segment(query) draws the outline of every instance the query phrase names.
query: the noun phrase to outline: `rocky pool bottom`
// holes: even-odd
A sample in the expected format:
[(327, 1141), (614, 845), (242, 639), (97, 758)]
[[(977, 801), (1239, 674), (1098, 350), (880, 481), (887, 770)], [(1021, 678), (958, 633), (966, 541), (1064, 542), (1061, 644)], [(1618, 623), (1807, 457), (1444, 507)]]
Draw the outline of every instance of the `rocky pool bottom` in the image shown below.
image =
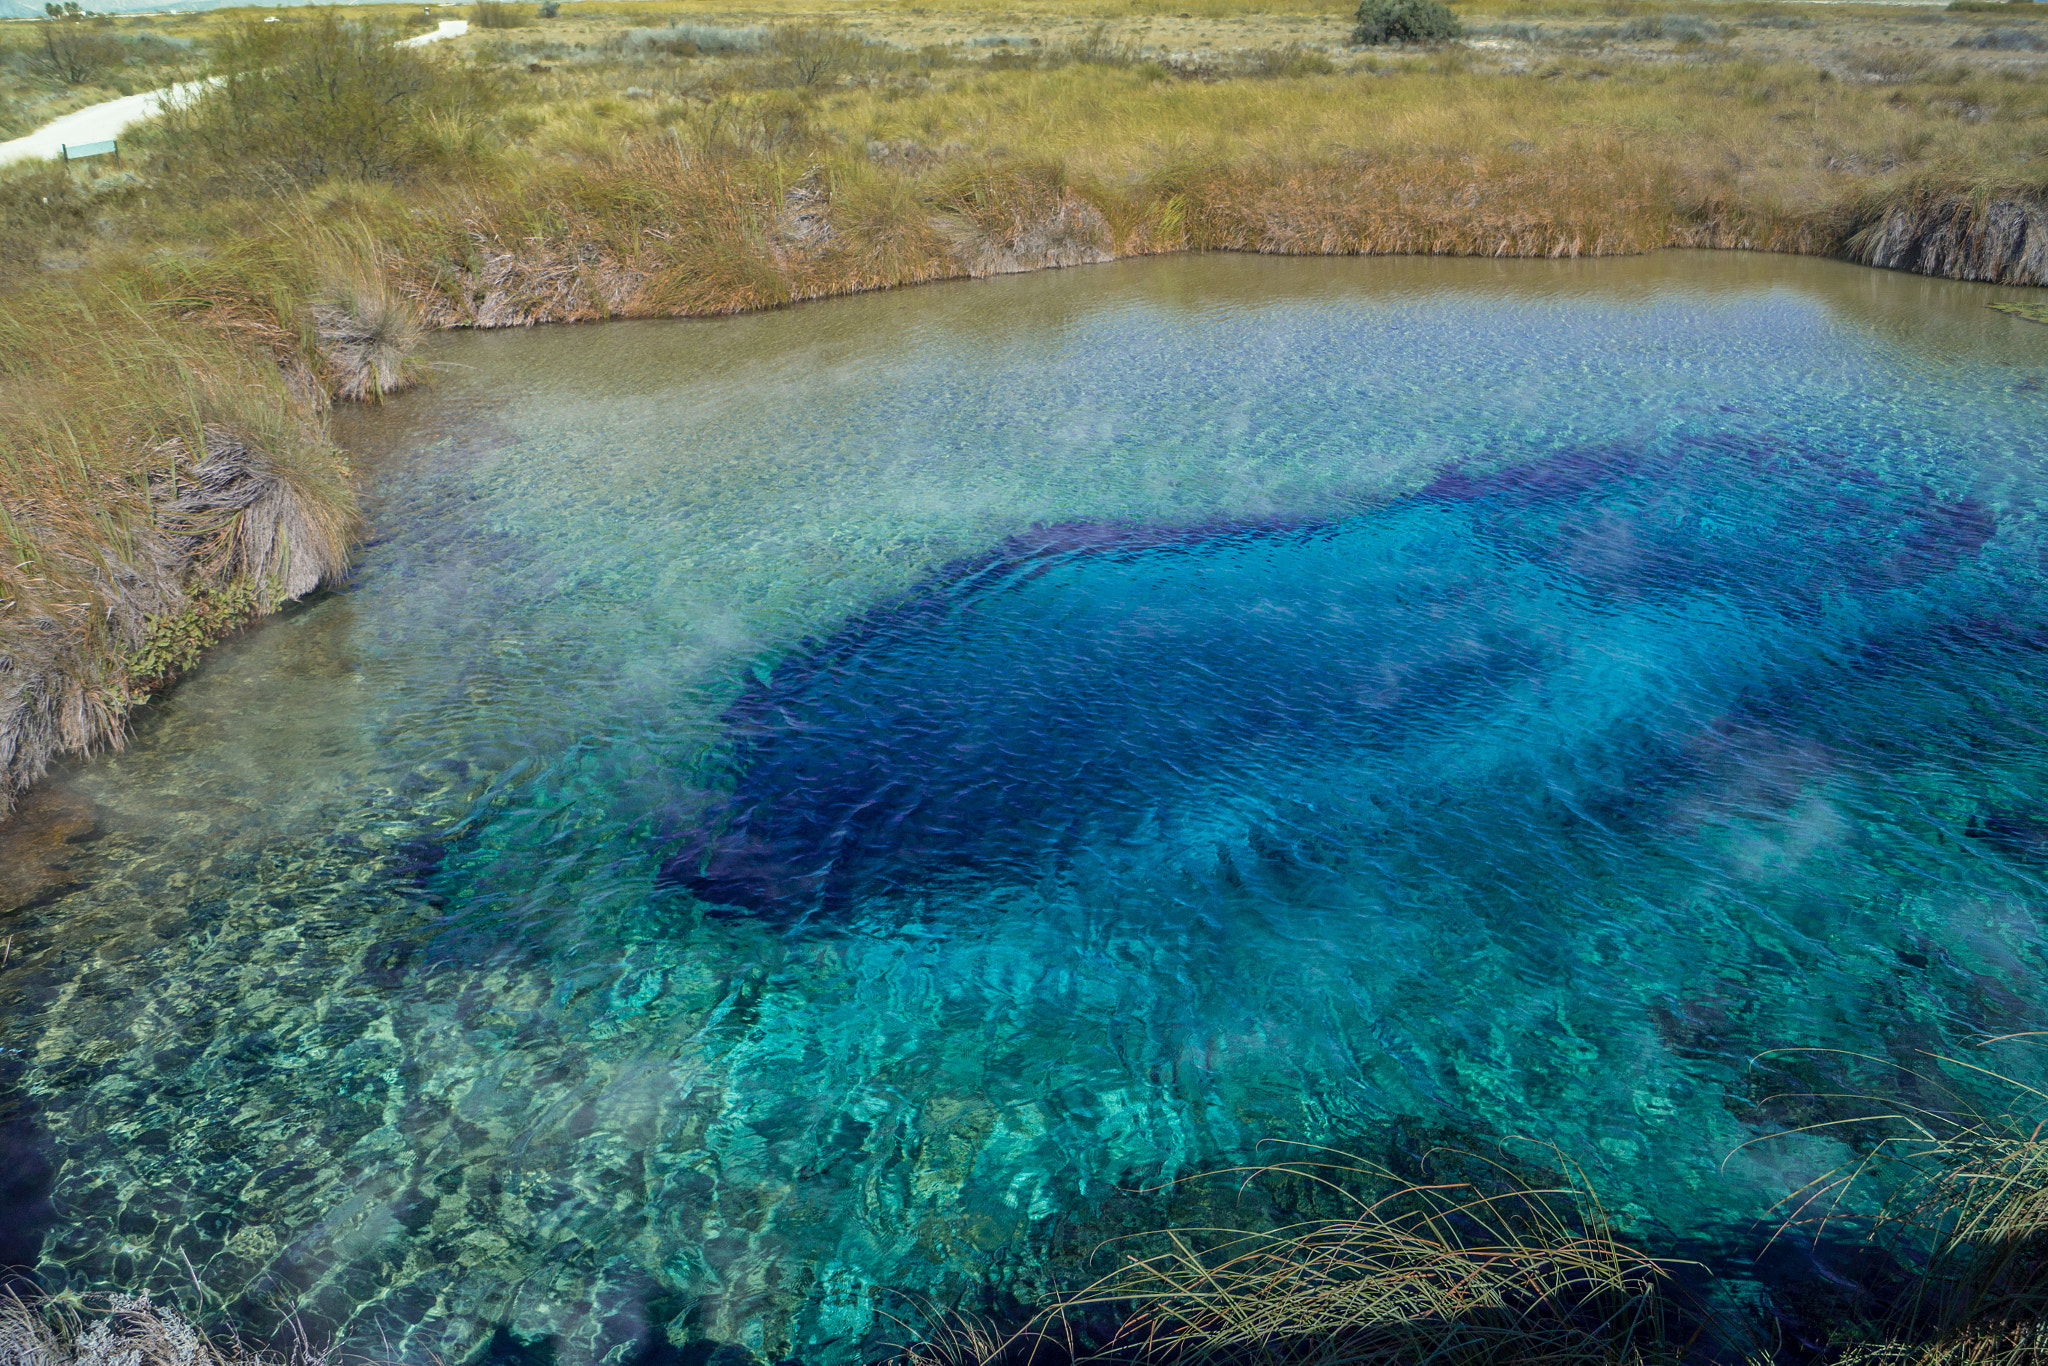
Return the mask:
[[(1275, 1216), (1224, 1181), (1160, 1190), (1162, 1178), (1260, 1159), (1271, 1140), (1328, 1143), (1399, 1167), (1432, 1145), (1529, 1137), (1580, 1161), (1630, 1233), (1792, 1316), (1855, 1259), (1795, 1237), (1752, 1265), (1781, 1201), (1869, 1140), (1823, 1092), (1924, 1102), (1927, 1057), (2040, 1024), (2043, 995), (2043, 463), (2048, 332), (1983, 306), (2001, 292), (1812, 261), (1678, 254), (1592, 263), (1179, 258), (911, 291), (751, 317), (445, 338), (434, 387), (346, 421), (378, 532), (353, 583), (234, 641), (146, 717), (129, 749), (59, 774), (0, 838), (1, 1252), (56, 1288), (152, 1288), (263, 1328), (287, 1315), (379, 1359), (545, 1356), (565, 1365), (735, 1344), (764, 1359), (841, 1362), (875, 1352), (914, 1302), (1002, 1308), (1084, 1274), (1102, 1237), (1165, 1224)], [(2023, 1042), (1995, 1053), (2022, 1080), (2043, 1071)]]

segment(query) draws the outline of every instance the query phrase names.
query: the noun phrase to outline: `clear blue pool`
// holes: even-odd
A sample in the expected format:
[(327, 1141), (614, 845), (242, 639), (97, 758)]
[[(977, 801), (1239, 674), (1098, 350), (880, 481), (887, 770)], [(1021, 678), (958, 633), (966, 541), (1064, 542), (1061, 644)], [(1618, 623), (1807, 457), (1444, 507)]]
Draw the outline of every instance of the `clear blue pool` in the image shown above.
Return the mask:
[[(445, 337), (432, 388), (344, 420), (378, 532), (352, 584), (239, 639), (149, 713), (130, 749), (58, 775), (0, 855), (52, 861), (0, 971), (1, 1142), (21, 1168), (14, 1219), (52, 1283), (190, 1288), (187, 1258), (223, 1307), (256, 1321), (290, 1308), (363, 1351), (424, 1363), (522, 1343), (568, 1366), (628, 1360), (650, 1340), (739, 1342), (768, 1360), (852, 1361), (908, 1295), (979, 1304), (1031, 1299), (1074, 1273), (1095, 1238), (1188, 1215), (1147, 1184), (1258, 1157), (1262, 1139), (1329, 1143), (1380, 1161), (1416, 1136), (1540, 1139), (1581, 1162), (1636, 1237), (1742, 1274), (1776, 1203), (1852, 1155), (1853, 1127), (1749, 1142), (1833, 1112), (1776, 1093), (1865, 1087), (1910, 1103), (1925, 1055), (2043, 1024), (2048, 860), (2048, 331), (1983, 307), (1997, 292), (1790, 258), (1674, 254), (1596, 264), (1185, 258), (922, 289), (745, 318)], [(1764, 1060), (1788, 1044), (1868, 1055)]]

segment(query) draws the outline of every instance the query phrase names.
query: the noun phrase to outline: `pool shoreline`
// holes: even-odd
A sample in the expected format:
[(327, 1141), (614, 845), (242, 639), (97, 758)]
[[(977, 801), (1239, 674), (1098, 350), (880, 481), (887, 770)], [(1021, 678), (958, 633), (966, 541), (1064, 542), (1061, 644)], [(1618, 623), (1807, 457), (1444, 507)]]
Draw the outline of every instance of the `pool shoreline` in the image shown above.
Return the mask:
[[(466, 308), (456, 311), (447, 292), (419, 273), (424, 263), (396, 263), (401, 285), (433, 331), (480, 331), (561, 323), (726, 317), (903, 288), (1130, 260), (1203, 254), (1345, 258), (1405, 256), (1508, 260), (1612, 259), (1672, 250), (1751, 252), (1810, 257), (1964, 283), (2032, 288), (2048, 282), (2048, 205), (2015, 196), (1978, 203), (1963, 195), (1919, 195), (1871, 210), (1865, 228), (1821, 241), (1804, 232), (1781, 246), (1759, 246), (1712, 224), (1696, 226), (1674, 241), (1650, 249), (1513, 251), (1480, 257), (1471, 252), (1275, 251), (1235, 247), (1116, 250), (1093, 207), (1070, 191), (1043, 223), (1030, 226), (1005, 250), (982, 243), (974, 256), (957, 255), (952, 268), (889, 283), (834, 285), (746, 307), (631, 311), (646, 282), (618, 263), (591, 263), (579, 275), (598, 284), (579, 297), (556, 294), (550, 307), (535, 309), (524, 284), (545, 262), (500, 262), (493, 291), (519, 293), (523, 301), (515, 316), (475, 294)], [(93, 657), (73, 651), (75, 662), (18, 685), (0, 719), (0, 830), (48, 764), (122, 746), (131, 709), (174, 684), (182, 669), (161, 670), (132, 690), (127, 661), (113, 652)], [(217, 627), (202, 613), (176, 627), (197, 643), (193, 653), (210, 648), (251, 624), (247, 618), (221, 617)], [(86, 697), (107, 714), (97, 726), (79, 722), (47, 699)], [(304, 434), (313, 441), (324, 440), (325, 414), (292, 417), (324, 429)], [(198, 562), (195, 547), (171, 576), (182, 579)], [(280, 594), (279, 603), (295, 601), (311, 589)]]

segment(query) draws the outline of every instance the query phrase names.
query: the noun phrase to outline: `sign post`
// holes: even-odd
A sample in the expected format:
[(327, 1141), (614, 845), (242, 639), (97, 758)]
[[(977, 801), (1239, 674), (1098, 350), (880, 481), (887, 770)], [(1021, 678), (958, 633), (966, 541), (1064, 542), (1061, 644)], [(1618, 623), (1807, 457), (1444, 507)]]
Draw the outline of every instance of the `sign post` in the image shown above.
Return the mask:
[(76, 145), (61, 144), (62, 159), (67, 163), (104, 155), (112, 156), (118, 165), (119, 159), (117, 140), (111, 139)]

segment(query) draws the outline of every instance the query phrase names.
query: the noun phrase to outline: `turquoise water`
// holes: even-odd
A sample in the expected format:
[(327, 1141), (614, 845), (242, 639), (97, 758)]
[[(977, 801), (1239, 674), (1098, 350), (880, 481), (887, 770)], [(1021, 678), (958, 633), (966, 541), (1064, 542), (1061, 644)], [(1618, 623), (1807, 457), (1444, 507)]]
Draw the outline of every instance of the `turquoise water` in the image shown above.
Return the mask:
[[(876, 1348), (909, 1295), (996, 1306), (1071, 1279), (1098, 1237), (1228, 1205), (1176, 1206), (1147, 1183), (1258, 1157), (1264, 1139), (1331, 1143), (1380, 1160), (1425, 1136), (1548, 1141), (1581, 1163), (1637, 1237), (1743, 1277), (1777, 1201), (1852, 1156), (1856, 1128), (1749, 1141), (1837, 1111), (1776, 1093), (1860, 1088), (1923, 1100), (1906, 1065), (2042, 1021), (2047, 615), (2048, 332), (1983, 307), (1997, 292), (1808, 261), (1676, 254), (1600, 264), (1176, 259), (911, 291), (739, 319), (446, 337), (432, 388), (344, 420), (378, 532), (352, 584), (235, 641), (147, 716), (128, 751), (68, 770), (37, 795), (0, 857), (33, 871), (0, 978), (9, 1146), (18, 1241), (49, 1283), (193, 1291), (257, 1324), (289, 1311), (373, 1354), (422, 1362), (523, 1345), (563, 1363), (628, 1360), (650, 1343), (738, 1342), (764, 1358), (844, 1362)], [(1788, 1044), (1854, 1050), (1872, 1058), (1754, 1059)]]

